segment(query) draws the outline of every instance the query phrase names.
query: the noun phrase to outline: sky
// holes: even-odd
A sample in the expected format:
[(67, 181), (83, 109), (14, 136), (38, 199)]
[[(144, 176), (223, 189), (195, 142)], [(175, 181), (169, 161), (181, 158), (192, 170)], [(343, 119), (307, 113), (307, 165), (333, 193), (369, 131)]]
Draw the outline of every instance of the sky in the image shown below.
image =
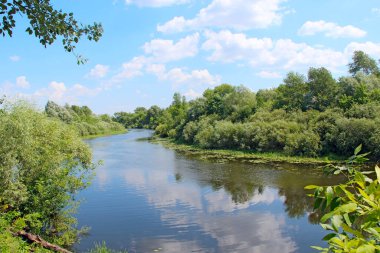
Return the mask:
[(347, 66), (355, 50), (362, 50), (376, 59), (380, 59), (380, 35), (378, 31), (380, 22), (380, 1), (376, 0), (186, 0), (73, 0), (52, 1), (55, 8), (70, 12), (83, 24), (101, 22), (105, 32), (98, 43), (81, 40), (76, 52), (88, 58), (87, 64), (78, 66), (74, 54), (65, 52), (59, 39), (52, 45), (44, 48), (36, 38), (25, 33), (27, 19), (18, 16), (13, 38), (0, 36), (0, 96), (5, 95), (10, 99), (28, 99), (41, 108), (50, 100), (62, 105), (66, 103), (89, 106), (95, 113), (112, 113), (120, 111), (132, 111), (139, 106), (149, 107), (155, 105), (166, 107), (171, 103), (174, 92), (179, 92), (190, 100), (202, 95), (203, 91), (223, 83), (245, 86), (254, 91), (277, 87), (289, 71), (295, 71), (306, 75), (309, 67), (327, 67), (336, 78), (347, 74)]

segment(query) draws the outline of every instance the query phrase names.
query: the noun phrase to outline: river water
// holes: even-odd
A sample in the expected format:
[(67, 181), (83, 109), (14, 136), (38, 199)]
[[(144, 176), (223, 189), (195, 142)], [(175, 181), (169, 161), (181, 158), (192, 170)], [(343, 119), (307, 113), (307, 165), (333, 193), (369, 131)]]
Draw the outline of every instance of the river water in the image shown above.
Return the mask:
[(115, 250), (124, 249), (130, 253), (137, 252), (238, 252), (244, 253), (267, 252), (271, 253), (304, 252), (314, 252), (310, 245), (323, 245), (321, 239), (326, 233), (318, 224), (314, 224), (316, 219), (312, 212), (312, 200), (307, 197), (303, 186), (310, 184), (332, 184), (334, 179), (323, 177), (320, 168), (301, 168), (288, 165), (258, 165), (235, 162), (204, 161), (196, 157), (190, 157), (172, 150), (139, 139), (150, 136), (153, 132), (146, 130), (132, 130), (127, 134), (98, 138), (87, 141), (93, 151), (95, 161), (103, 160), (104, 165), (96, 169), (96, 175), (91, 186), (80, 194), (79, 198), (84, 199), (77, 215), (79, 225), (92, 227), (90, 231), (74, 248), (81, 253), (93, 247), (95, 243), (106, 242), (107, 246)]

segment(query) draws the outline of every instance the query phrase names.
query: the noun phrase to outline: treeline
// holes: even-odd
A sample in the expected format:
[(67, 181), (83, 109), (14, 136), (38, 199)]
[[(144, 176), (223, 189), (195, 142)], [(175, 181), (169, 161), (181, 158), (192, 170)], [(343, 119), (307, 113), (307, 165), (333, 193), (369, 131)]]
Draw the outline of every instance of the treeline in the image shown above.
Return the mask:
[(61, 106), (49, 100), (45, 107), (45, 112), (47, 115), (49, 117), (58, 119), (67, 124), (71, 126), (78, 132), (80, 136), (87, 136), (96, 135), (107, 134), (124, 131), (125, 129), (122, 125), (112, 120), (111, 116), (104, 114), (98, 116), (93, 113), (89, 107), (85, 106), (69, 105)]
[(113, 119), (127, 127), (147, 128), (155, 129), (156, 134), (182, 142), (210, 149), (231, 149), (250, 150), (260, 152), (282, 152), (290, 155), (305, 156), (316, 156), (329, 155), (350, 156), (358, 145), (362, 144), (364, 152), (371, 152), (372, 159), (380, 159), (380, 74), (377, 62), (362, 51), (356, 51), (349, 66), (350, 76), (342, 76), (336, 80), (326, 68), (310, 68), (306, 76), (291, 71), (279, 86), (273, 89), (261, 90), (255, 93), (243, 86), (232, 86), (228, 84), (223, 84), (212, 89), (207, 89), (200, 98), (188, 102), (178, 93), (174, 94), (173, 101), (169, 107), (163, 110), (155, 106), (149, 109), (139, 108), (133, 113), (115, 112)]

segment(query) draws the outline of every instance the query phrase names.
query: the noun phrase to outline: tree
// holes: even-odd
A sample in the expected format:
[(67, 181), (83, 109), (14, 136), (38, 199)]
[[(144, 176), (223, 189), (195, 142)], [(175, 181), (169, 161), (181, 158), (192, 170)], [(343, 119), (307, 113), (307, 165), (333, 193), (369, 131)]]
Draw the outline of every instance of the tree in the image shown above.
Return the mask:
[(304, 101), (307, 90), (306, 80), (304, 76), (294, 72), (290, 72), (284, 80), (284, 84), (282, 84), (276, 89), (277, 95), (276, 103), (274, 104), (275, 108), (282, 108), (287, 111), (291, 111), (300, 109), (304, 109)]
[(355, 51), (353, 56), (352, 58), (352, 62), (348, 64), (349, 68), (349, 73), (355, 75), (360, 71), (368, 75), (370, 74), (374, 74), (379, 75), (380, 73), (379, 68), (377, 65), (376, 61), (367, 54), (362, 51)]
[[(101, 24), (96, 22), (91, 25), (82, 25), (75, 19), (73, 13), (66, 13), (61, 10), (55, 9), (49, 0), (0, 0), (0, 32), (4, 37), (7, 36), (12, 37), (14, 28), (16, 27), (15, 15), (26, 16), (29, 22), (29, 26), (25, 30), (28, 34), (33, 35), (38, 38), (40, 43), (45, 47), (52, 44), (58, 37), (62, 37), (62, 45), (67, 52), (74, 52), (76, 45), (83, 36), (90, 40), (98, 41), (102, 35), (103, 29)], [(84, 63), (87, 60), (76, 54), (78, 64)]]
[(328, 107), (332, 105), (335, 100), (335, 96), (337, 91), (337, 87), (336, 82), (332, 76), (330, 71), (323, 67), (319, 68), (310, 68), (308, 72), (308, 87), (309, 91), (306, 98), (306, 105), (311, 109), (315, 109), (320, 111), (324, 111)]
[(75, 218), (69, 214), (75, 207), (75, 194), (80, 190), (88, 186), (88, 182), (93, 166), (91, 162), (91, 152), (88, 146), (82, 141), (74, 130), (62, 122), (49, 118), (44, 114), (38, 112), (29, 106), (22, 104), (9, 105), (5, 103), (3, 112), (0, 118), (0, 233), (0, 252), (23, 252), (36, 251), (31, 248), (24, 249), (22, 240), (13, 250), (6, 247), (11, 246), (2, 240), (5, 236), (9, 239), (20, 232), (25, 231), (38, 235), (51, 242), (64, 246), (74, 243), (78, 232), (75, 228)]

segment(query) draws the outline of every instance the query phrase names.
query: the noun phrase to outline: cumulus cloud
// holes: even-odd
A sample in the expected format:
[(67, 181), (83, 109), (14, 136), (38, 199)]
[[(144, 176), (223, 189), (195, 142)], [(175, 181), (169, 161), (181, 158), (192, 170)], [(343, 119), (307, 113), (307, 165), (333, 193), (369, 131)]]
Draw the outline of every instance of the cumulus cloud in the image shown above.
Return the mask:
[(21, 57), (16, 55), (12, 55), (14, 56), (10, 56), (9, 59), (13, 62), (17, 62), (21, 60)]
[(42, 98), (54, 101), (58, 103), (66, 103), (66, 102), (70, 103), (77, 102), (79, 97), (89, 97), (97, 95), (98, 93), (102, 91), (102, 88), (96, 87), (98, 88), (89, 88), (83, 85), (79, 84), (75, 84), (71, 87), (67, 87), (64, 82), (51, 81), (47, 87), (39, 89), (33, 93), (29, 94), (21, 93), (17, 94), (18, 96), (29, 99), (35, 100), (39, 100)]
[(151, 56), (157, 62), (167, 62), (179, 60), (184, 58), (191, 57), (195, 56), (198, 52), (199, 34), (195, 32), (195, 34), (187, 36), (181, 39), (176, 43), (172, 40), (155, 39), (151, 41), (144, 44), (143, 48), (146, 54)]
[(213, 75), (206, 69), (195, 70), (187, 71), (183, 68), (177, 67), (167, 70), (166, 69), (165, 65), (161, 64), (151, 64), (153, 65), (148, 65), (146, 69), (147, 73), (151, 73), (155, 75), (159, 80), (164, 81), (170, 81), (174, 86), (183, 85), (188, 85), (192, 87), (211, 86), (215, 85), (220, 83), (221, 78), (217, 75)]
[(355, 42), (351, 42), (344, 50), (346, 55), (352, 56), (354, 51), (358, 51), (359, 50), (363, 51), (372, 56), (376, 58), (380, 58), (380, 43), (368, 42), (361, 43)]
[(185, 19), (184, 17), (180, 16), (175, 17), (164, 24), (157, 26), (157, 31), (165, 33), (181, 32), (187, 30), (197, 29), (210, 27), (229, 28), (239, 30), (247, 30), (257, 28), (266, 28), (272, 25), (280, 24), (283, 16), (285, 12), (281, 5), (286, 0), (253, 0), (249, 1), (241, 0), (237, 0), (233, 1), (229, 0), (213, 0), (208, 6), (200, 10), (198, 14), (192, 19)]
[(282, 74), (276, 73), (278, 72), (266, 71), (261, 71), (256, 75), (262, 78), (275, 79), (283, 77), (280, 75)]
[(139, 57), (134, 57), (131, 61), (123, 63), (122, 66), (122, 70), (111, 79), (112, 84), (113, 83), (117, 83), (123, 80), (128, 79), (135, 77), (140, 76), (143, 74), (143, 69), (146, 63), (147, 63), (147, 59), (143, 56), (137, 56)]
[(184, 93), (184, 97), (185, 96), (189, 99), (194, 99), (202, 96), (202, 93), (198, 92), (194, 91), (196, 90), (191, 89), (189, 90), (188, 91)]
[(50, 100), (57, 101), (62, 101), (65, 94), (67, 90), (67, 88), (63, 82), (61, 82), (53, 81), (49, 83), (48, 88), (44, 88), (39, 90), (34, 93), (34, 96), (39, 97), (46, 97)]
[(136, 5), (140, 7), (161, 7), (174, 5), (178, 5), (188, 3), (191, 1), (189, 0), (127, 0), (124, 2), (128, 5)]
[(88, 75), (89, 77), (94, 78), (102, 78), (106, 76), (109, 70), (109, 66), (98, 64), (93, 68), (91, 69)]
[(380, 57), (380, 44), (369, 42), (362, 43), (352, 42), (348, 44), (344, 50), (339, 51), (323, 47), (311, 46), (305, 43), (298, 43), (288, 39), (273, 40), (269, 38), (250, 38), (246, 35), (242, 33), (233, 33), (227, 30), (217, 32), (213, 32), (209, 31), (205, 32), (206, 41), (200, 46), (203, 50), (211, 52), (208, 60), (215, 62), (222, 62), (226, 63), (239, 61), (248, 63), (254, 67), (260, 67), (264, 68), (270, 66), (285, 70), (294, 69), (294, 70), (307, 68), (311, 66), (319, 67), (324, 66), (334, 71), (346, 65), (350, 61), (352, 54), (355, 50), (362, 50), (375, 57)]
[(305, 22), (299, 30), (297, 34), (304, 36), (308, 36), (315, 35), (319, 33), (323, 33), (326, 37), (337, 38), (360, 38), (366, 36), (367, 32), (361, 29), (351, 25), (343, 26), (339, 26), (338, 24), (324, 21), (323, 19), (319, 21), (309, 21)]
[(25, 76), (20, 76), (16, 78), (16, 86), (22, 88), (28, 88), (30, 87), (30, 83), (29, 82), (26, 78)]
[(274, 46), (272, 39), (268, 38), (259, 39), (257, 38), (249, 38), (243, 33), (233, 33), (227, 30), (217, 32), (206, 31), (205, 33), (206, 41), (202, 45), (202, 49), (208, 51), (212, 51), (212, 55), (207, 59), (211, 61), (232, 62), (236, 62), (234, 61), (245, 59), (252, 56), (258, 57), (264, 59), (262, 60), (268, 59), (266, 55), (260, 55)]

